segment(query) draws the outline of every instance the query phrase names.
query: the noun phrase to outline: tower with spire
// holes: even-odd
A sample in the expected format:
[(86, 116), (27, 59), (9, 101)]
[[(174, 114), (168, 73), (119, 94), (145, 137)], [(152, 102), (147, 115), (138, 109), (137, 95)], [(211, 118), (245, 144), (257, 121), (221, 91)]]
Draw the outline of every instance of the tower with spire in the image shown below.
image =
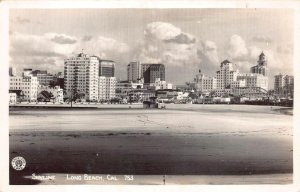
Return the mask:
[(266, 56), (263, 52), (262, 50), (262, 52), (259, 56), (259, 58), (257, 62), (257, 65), (254, 66), (250, 68), (250, 71), (251, 73), (262, 74), (263, 76), (267, 76), (268, 75), (267, 64), (267, 60)]

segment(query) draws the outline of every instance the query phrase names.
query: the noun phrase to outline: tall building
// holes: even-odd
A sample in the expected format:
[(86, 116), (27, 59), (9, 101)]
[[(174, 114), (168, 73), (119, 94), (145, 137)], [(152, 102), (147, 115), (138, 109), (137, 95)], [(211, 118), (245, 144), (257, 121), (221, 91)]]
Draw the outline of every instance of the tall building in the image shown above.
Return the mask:
[(110, 77), (114, 77), (115, 75), (115, 62), (111, 60), (100, 60), (99, 58), (99, 76)]
[(259, 58), (257, 62), (257, 65), (250, 68), (250, 72), (252, 73), (261, 74), (265, 76), (267, 76), (268, 73), (267, 68), (267, 59), (264, 53), (262, 52), (259, 56)]
[(10, 76), (9, 89), (14, 91), (19, 90), (21, 90), (24, 94), (24, 99), (30, 101), (35, 101), (37, 100), (38, 82), (37, 77), (34, 77), (30, 75), (26, 76), (22, 76), (24, 77), (16, 76)]
[(275, 78), (274, 85), (274, 89), (275, 93), (282, 97), (286, 97), (293, 96), (294, 88), (294, 77), (292, 76), (280, 74), (273, 77)]
[(99, 101), (101, 101), (106, 100), (104, 101), (110, 100), (116, 97), (116, 84), (117, 82), (116, 77), (108, 77), (100, 76), (99, 79), (98, 87), (99, 93), (98, 92), (99, 97)]
[(16, 68), (12, 67), (9, 67), (9, 76), (16, 76), (17, 75), (16, 72)]
[(98, 77), (99, 69), (99, 61), (97, 57), (93, 56), (89, 56), (83, 53), (78, 54), (78, 55), (65, 59), (64, 64), (64, 85), (66, 92), (67, 97), (75, 97), (86, 100), (91, 101), (98, 101), (98, 83), (99, 75)]
[(134, 82), (139, 80), (141, 77), (141, 66), (140, 62), (130, 62), (127, 66), (127, 80), (130, 81), (134, 81)]
[(144, 77), (144, 74), (152, 64), (147, 64), (143, 63), (142, 65), (141, 63), (141, 77)]
[(231, 83), (235, 81), (237, 81), (237, 76), (239, 72), (237, 68), (236, 70), (236, 66), (229, 61), (228, 60), (224, 60), (221, 64), (220, 69), (221, 70), (217, 71), (217, 89), (226, 89), (230, 88)]
[(155, 83), (156, 78), (160, 78), (161, 81), (165, 81), (165, 66), (162, 64), (142, 64), (141, 70), (143, 78), (144, 78), (144, 83), (147, 84), (151, 83)]

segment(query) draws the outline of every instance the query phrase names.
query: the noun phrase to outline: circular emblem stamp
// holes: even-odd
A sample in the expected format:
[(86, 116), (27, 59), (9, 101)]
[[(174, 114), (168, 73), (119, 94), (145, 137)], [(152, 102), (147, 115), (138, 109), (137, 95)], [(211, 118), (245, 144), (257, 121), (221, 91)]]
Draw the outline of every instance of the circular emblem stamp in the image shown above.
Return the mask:
[(26, 165), (26, 162), (24, 158), (19, 156), (13, 158), (11, 163), (13, 168), (14, 168), (14, 169), (19, 171), (24, 169)]

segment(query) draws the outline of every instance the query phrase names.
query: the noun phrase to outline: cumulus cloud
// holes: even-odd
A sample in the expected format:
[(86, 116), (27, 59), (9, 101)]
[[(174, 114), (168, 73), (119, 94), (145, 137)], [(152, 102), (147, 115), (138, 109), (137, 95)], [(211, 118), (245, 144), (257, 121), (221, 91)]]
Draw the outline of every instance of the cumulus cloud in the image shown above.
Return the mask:
[(248, 54), (248, 50), (246, 46), (246, 44), (243, 38), (236, 34), (231, 36), (229, 41), (228, 43), (228, 47), (227, 54), (228, 54), (230, 58), (228, 59), (234, 59), (243, 57), (247, 55)]
[(203, 67), (209, 68), (219, 62), (218, 58), (217, 47), (215, 43), (211, 41), (202, 41), (194, 36), (181, 30), (181, 29), (169, 23), (159, 22), (154, 22), (147, 25), (144, 34), (144, 39), (139, 44), (137, 49), (138, 53), (138, 57), (137, 59), (144, 63), (162, 63), (167, 66), (178, 67), (189, 67), (193, 68), (198, 67), (203, 63)]
[(61, 35), (55, 35), (52, 39), (51, 37), (51, 41), (52, 41), (59, 44), (73, 44), (77, 42), (77, 40), (73, 37), (68, 37), (68, 36), (64, 34), (59, 34)]
[(198, 54), (199, 58), (203, 64), (205, 68), (210, 70), (216, 69), (216, 65), (217, 67), (220, 61), (219, 62), (219, 58), (217, 49), (217, 45), (214, 42), (210, 41), (202, 41), (200, 45), (201, 45), (198, 49)]
[(256, 46), (249, 46), (248, 48), (249, 52), (248, 59), (250, 59), (252, 62), (254, 59), (258, 59), (258, 57), (261, 53), (263, 51), (262, 48), (260, 48)]
[(19, 55), (30, 56), (43, 56), (56, 57), (63, 56), (72, 52), (71, 50), (73, 49), (74, 45), (64, 44), (56, 44), (58, 43), (52, 41), (52, 38), (56, 36), (63, 36), (59, 34), (49, 33), (47, 33), (43, 35), (39, 36), (40, 35), (31, 35), (14, 32), (14, 33), (10, 35), (10, 53), (17, 56)]
[(92, 55), (101, 55), (102, 57), (105, 56), (114, 58), (119, 56), (116, 56), (122, 54), (123, 54), (129, 51), (130, 47), (129, 49), (128, 45), (122, 42), (117, 41), (117, 40), (101, 36), (98, 36), (92, 40), (83, 42), (77, 45), (75, 49), (75, 53), (76, 52), (82, 51), (80, 50), (83, 49), (88, 53)]
[(173, 25), (169, 23), (161, 22), (153, 22), (148, 24), (144, 32), (146, 38), (150, 38), (150, 39), (154, 38), (160, 40), (169, 40), (181, 34), (182, 33), (180, 28), (176, 27)]
[(197, 49), (196, 38), (191, 35), (181, 31), (181, 29), (169, 23), (159, 22), (148, 23), (144, 32), (144, 36), (143, 41), (139, 42), (139, 47), (137, 48), (138, 54), (138, 58), (141, 62), (148, 63), (163, 63), (167, 65), (180, 66), (190, 64), (194, 64), (200, 61), (199, 60), (197, 54)]
[(173, 38), (165, 40), (164, 41), (168, 43), (172, 43), (185, 44), (192, 44), (196, 42), (196, 38), (193, 37), (187, 34), (182, 33), (178, 35)]
[[(125, 44), (112, 39), (99, 36), (100, 37), (95, 38), (95, 41), (88, 41), (82, 42), (77, 37), (64, 34), (50, 33), (46, 33), (42, 35), (32, 35), (13, 32), (10, 35), (10, 61), (11, 65), (21, 69), (25, 67), (29, 67), (37, 69), (47, 69), (51, 71), (62, 71), (64, 63), (63, 60), (67, 57), (79, 52), (83, 49), (87, 53), (91, 55), (97, 55), (101, 57), (117, 58), (120, 53), (124, 53), (128, 50), (128, 46)], [(110, 57), (111, 55), (116, 57)]]

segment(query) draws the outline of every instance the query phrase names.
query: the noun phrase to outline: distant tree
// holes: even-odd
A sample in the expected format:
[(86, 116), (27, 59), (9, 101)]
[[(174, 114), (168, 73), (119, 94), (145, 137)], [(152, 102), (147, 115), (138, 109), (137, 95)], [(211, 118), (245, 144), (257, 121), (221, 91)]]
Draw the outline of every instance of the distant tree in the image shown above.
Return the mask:
[(209, 94), (210, 97), (212, 97), (216, 95), (216, 91), (211, 91)]
[(190, 97), (192, 99), (197, 99), (198, 98), (197, 94), (191, 92), (191, 94), (190, 92), (188, 97)]
[(53, 88), (57, 85), (56, 84), (54, 81), (50, 81), (49, 83), (49, 87)]

